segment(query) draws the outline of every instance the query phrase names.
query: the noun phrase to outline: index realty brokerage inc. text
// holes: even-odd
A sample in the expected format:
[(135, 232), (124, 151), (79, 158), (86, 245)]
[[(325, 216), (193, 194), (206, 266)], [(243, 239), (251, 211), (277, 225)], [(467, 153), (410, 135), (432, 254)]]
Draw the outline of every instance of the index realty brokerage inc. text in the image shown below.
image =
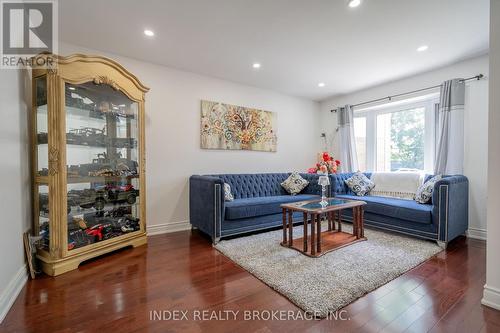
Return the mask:
[(212, 321), (234, 321), (238, 320), (249, 321), (260, 320), (264, 321), (305, 320), (318, 320), (323, 318), (327, 320), (350, 320), (346, 310), (335, 311), (327, 313), (326, 317), (319, 312), (313, 311), (272, 310), (246, 310), (242, 311), (238, 310), (164, 310), (151, 310), (149, 313), (149, 319), (152, 321)]

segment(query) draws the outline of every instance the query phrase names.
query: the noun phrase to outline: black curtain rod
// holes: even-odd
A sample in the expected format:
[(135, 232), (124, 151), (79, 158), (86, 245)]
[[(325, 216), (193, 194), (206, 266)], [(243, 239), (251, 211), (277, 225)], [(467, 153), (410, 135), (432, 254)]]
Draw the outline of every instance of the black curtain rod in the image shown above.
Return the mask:
[[(400, 97), (402, 96), (416, 93), (441, 87), (441, 85), (435, 85), (437, 86), (433, 86), (416, 90), (399, 94), (389, 96), (364, 102), (352, 105), (351, 107), (357, 107), (359, 106), (368, 104), (382, 101), (387, 100), (391, 101), (394, 98)], [(466, 82), (472, 80), (479, 80), (483, 78), (485, 76), (482, 74), (478, 74), (478, 75), (464, 79), (463, 81)], [(338, 108), (336, 109), (331, 110), (331, 112), (337, 112)]]

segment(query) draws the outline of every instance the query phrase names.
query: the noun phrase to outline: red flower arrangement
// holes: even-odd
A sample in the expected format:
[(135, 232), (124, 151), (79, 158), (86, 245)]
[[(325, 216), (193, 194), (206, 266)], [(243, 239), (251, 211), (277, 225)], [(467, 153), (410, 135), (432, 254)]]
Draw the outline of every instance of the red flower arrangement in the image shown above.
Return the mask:
[(317, 173), (327, 174), (330, 173), (337, 173), (338, 167), (340, 165), (340, 161), (335, 159), (326, 152), (323, 152), (322, 156), (322, 160), (313, 167), (308, 169), (308, 173), (314, 174)]

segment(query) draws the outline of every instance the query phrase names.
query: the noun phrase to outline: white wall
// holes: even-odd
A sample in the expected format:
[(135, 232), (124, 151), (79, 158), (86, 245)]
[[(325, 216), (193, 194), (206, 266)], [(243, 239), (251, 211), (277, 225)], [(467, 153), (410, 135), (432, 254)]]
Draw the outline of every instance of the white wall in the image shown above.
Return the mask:
[[(350, 94), (336, 97), (324, 101), (320, 104), (321, 112), (321, 131), (333, 135), (337, 123), (336, 114), (329, 111), (332, 109), (347, 104), (354, 104), (396, 94), (402, 93), (440, 84), (444, 80), (460, 77), (470, 77), (482, 73), (487, 77), (480, 81), (469, 81), (466, 86), (465, 115), (465, 158), (464, 173), (470, 180), (469, 231), (469, 237), (486, 238), (486, 200), (487, 178), (486, 167), (487, 163), (488, 125), (488, 92), (489, 80), (488, 75), (489, 59), (488, 55), (479, 57), (458, 63), (436, 70)], [(338, 141), (336, 138), (333, 152), (338, 156)]]
[[(318, 122), (319, 104), (308, 100), (300, 99), (269, 91), (173, 69), (120, 56), (107, 54), (99, 51), (85, 49), (75, 46), (64, 44), (60, 46), (60, 54), (67, 55), (77, 52), (104, 55), (116, 60), (137, 76), (151, 90), (146, 96), (146, 158), (147, 194), (147, 222), (150, 233), (164, 231), (166, 227), (172, 231), (188, 227), (188, 179), (191, 174), (282, 172), (297, 170), (304, 171), (315, 163), (317, 150), (319, 143)], [(243, 151), (220, 151), (200, 149), (200, 99), (206, 99), (278, 112), (278, 153)]]
[(25, 102), (25, 73), (17, 70), (0, 70), (0, 120), (0, 150), (2, 154), (2, 161), (0, 165), (0, 197), (2, 215), (0, 219), (0, 255), (1, 259), (0, 278), (0, 322), (1, 322), (27, 279), (22, 238), (22, 234), (30, 225), (30, 198), (31, 194), (30, 187), (28, 141), (27, 108)]
[(492, 0), (490, 10), (490, 80), (489, 118), (488, 177), (489, 182), (488, 187), (488, 208), (487, 221), (488, 225), (487, 246), (487, 269), (486, 284), (484, 288), (483, 304), (500, 310), (500, 267), (499, 263), (500, 243), (500, 225), (499, 221), (500, 211), (500, 175), (498, 171), (500, 167), (500, 94), (500, 1), (496, 0)]

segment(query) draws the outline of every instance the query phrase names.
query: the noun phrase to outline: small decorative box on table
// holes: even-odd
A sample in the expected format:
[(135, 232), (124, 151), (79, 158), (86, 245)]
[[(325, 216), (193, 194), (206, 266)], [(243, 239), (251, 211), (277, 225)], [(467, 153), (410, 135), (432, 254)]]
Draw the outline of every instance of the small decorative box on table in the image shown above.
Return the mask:
[[(292, 248), (310, 257), (319, 257), (329, 252), (357, 242), (367, 240), (364, 236), (363, 207), (367, 203), (363, 201), (328, 198), (324, 201), (316, 200), (299, 202), (281, 205), (283, 212), (283, 240), (281, 244), (283, 246)], [(353, 230), (352, 234), (342, 231), (341, 218), (341, 210), (353, 208)], [(303, 229), (303, 237), (295, 239), (293, 237), (293, 221), (292, 216), (294, 212), (302, 212), (304, 222)], [(328, 222), (328, 227), (326, 231), (321, 232), (321, 220), (324, 215)], [(308, 226), (310, 223), (310, 235), (308, 235)], [(335, 225), (337, 221), (337, 228)]]

